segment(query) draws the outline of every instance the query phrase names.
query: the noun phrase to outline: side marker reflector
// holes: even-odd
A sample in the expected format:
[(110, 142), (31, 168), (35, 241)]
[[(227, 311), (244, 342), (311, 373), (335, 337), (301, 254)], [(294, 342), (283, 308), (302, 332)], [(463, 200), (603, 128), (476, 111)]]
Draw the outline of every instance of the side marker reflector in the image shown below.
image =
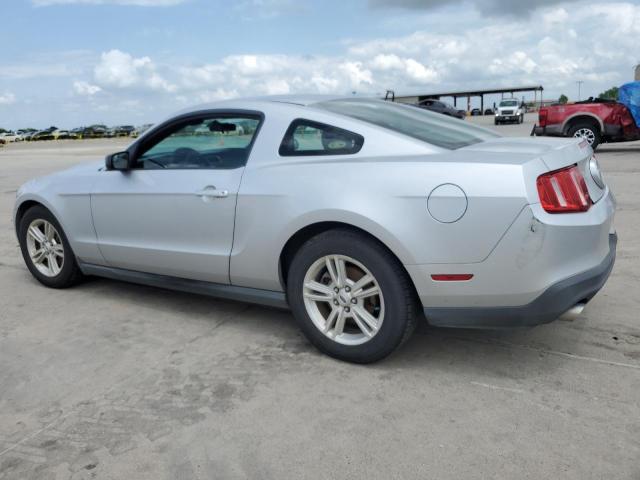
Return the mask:
[(431, 276), (432, 280), (437, 281), (467, 281), (473, 278), (474, 274), (432, 274)]

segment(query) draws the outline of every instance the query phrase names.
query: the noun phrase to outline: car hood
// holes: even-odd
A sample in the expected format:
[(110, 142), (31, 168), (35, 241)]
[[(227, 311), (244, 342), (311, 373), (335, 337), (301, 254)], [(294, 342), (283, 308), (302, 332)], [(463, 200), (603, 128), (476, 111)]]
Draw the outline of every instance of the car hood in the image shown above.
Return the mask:
[(105, 164), (104, 160), (84, 162), (61, 171), (55, 173), (51, 176), (65, 176), (77, 174), (82, 173), (95, 172), (101, 170)]

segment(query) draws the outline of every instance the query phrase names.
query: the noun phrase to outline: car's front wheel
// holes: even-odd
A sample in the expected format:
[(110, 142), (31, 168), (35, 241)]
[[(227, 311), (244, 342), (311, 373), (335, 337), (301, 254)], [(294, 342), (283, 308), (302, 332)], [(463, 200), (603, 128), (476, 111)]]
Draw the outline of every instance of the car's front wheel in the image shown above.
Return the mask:
[(77, 282), (82, 276), (66, 236), (59, 223), (49, 211), (41, 206), (34, 206), (27, 211), (21, 219), (18, 227), (19, 241), (23, 258), (29, 270), (36, 279), (46, 286), (54, 288), (66, 288)]
[(287, 287), (288, 299), (295, 317), (306, 337), (321, 351), (335, 358), (356, 363), (370, 363), (384, 358), (408, 339), (415, 326), (417, 313), (415, 294), (410, 279), (397, 259), (377, 241), (362, 234), (349, 230), (331, 230), (318, 235), (308, 241), (298, 250), (289, 267)]

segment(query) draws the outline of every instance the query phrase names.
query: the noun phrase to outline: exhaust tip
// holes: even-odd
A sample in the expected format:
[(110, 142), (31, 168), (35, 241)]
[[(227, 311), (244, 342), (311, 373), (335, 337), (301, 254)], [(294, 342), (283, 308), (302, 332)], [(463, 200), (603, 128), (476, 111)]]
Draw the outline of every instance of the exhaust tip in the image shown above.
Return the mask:
[(575, 305), (561, 315), (561, 319), (572, 321), (578, 318), (583, 311), (585, 307), (586, 303), (580, 302)]

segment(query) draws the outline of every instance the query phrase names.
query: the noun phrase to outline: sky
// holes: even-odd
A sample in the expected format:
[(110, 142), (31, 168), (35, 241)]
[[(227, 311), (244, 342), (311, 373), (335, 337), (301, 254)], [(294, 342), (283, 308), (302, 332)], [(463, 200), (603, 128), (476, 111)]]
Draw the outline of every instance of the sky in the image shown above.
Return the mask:
[(633, 80), (633, 67), (640, 62), (640, 1), (616, 2), (582, 0), (576, 3), (551, 0), (190, 0), (3, 0), (0, 30), (0, 128), (43, 128), (53, 125), (66, 129), (100, 122), (108, 125), (152, 123), (191, 105), (235, 97), (293, 93), (381, 95), (388, 89), (404, 94), (527, 85), (544, 85), (546, 98), (557, 98), (561, 93), (577, 100), (579, 79), (583, 98)]

